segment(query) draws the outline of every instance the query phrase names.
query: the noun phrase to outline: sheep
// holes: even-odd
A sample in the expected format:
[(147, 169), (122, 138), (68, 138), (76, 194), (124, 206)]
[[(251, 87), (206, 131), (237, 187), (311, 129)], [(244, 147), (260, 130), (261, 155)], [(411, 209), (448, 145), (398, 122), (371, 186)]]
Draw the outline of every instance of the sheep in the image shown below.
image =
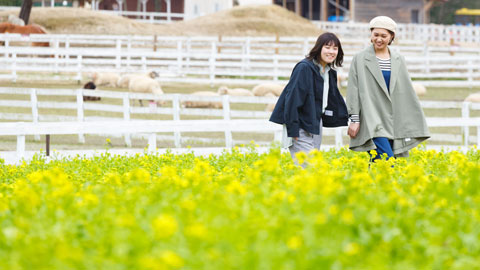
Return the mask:
[(427, 91), (425, 87), (421, 84), (417, 83), (412, 83), (412, 85), (416, 94), (418, 95), (416, 96), (423, 96), (425, 95)]
[[(215, 108), (219, 109), (223, 108), (223, 106), (222, 102), (202, 101), (183, 101), (182, 103), (182, 107), (189, 108)], [(193, 93), (190, 95), (205, 96), (221, 96), (217, 93), (208, 91), (198, 91)]]
[[(161, 88), (159, 82), (151, 78), (147, 77), (143, 75), (139, 75), (141, 76), (137, 76), (130, 79), (128, 88), (130, 92), (143, 93), (151, 93), (157, 96), (163, 95), (164, 93)], [(165, 101), (157, 101), (156, 104), (159, 105), (163, 105)], [(143, 106), (143, 104), (142, 100), (139, 100), (140, 105)]]
[(253, 94), (256, 96), (264, 96), (268, 93), (271, 93), (275, 95), (276, 96), (280, 96), (285, 86), (285, 85), (278, 84), (272, 83), (263, 83), (265, 84), (260, 84), (256, 86), (252, 89)]
[(241, 96), (253, 96), (253, 94), (250, 90), (241, 88), (238, 88), (230, 89), (226, 86), (222, 86), (218, 89), (217, 93), (221, 95)]
[(465, 100), (465, 101), (470, 102), (480, 102), (480, 92), (476, 93), (474, 93), (469, 95)]
[(125, 74), (121, 76), (117, 82), (117, 87), (124, 88), (128, 88), (130, 80), (134, 77), (141, 76), (143, 75), (150, 78), (154, 79), (158, 77), (159, 77), (158, 73), (154, 71), (151, 71), (151, 72), (144, 74)]
[(116, 85), (120, 77), (117, 73), (113, 73), (107, 72), (104, 73), (96, 72), (92, 74), (93, 83), (98, 86), (103, 85), (107, 85), (111, 87), (116, 87)]
[[(269, 112), (273, 112), (274, 109), (276, 105), (276, 103), (270, 103), (266, 105), (265, 111)], [(268, 93), (264, 96), (267, 97), (275, 97), (277, 96), (272, 93)]]
[[(93, 90), (96, 89), (96, 85), (93, 82), (89, 81), (91, 82), (87, 82), (83, 87), (83, 89), (89, 89)], [(97, 101), (101, 99), (100, 97), (88, 96), (83, 96), (83, 101)]]
[(12, 14), (10, 14), (9, 16), (8, 14), (8, 18), (7, 22), (9, 22), (9, 23), (21, 26), (25, 26), (25, 23), (23, 19), (19, 18), (16, 16)]

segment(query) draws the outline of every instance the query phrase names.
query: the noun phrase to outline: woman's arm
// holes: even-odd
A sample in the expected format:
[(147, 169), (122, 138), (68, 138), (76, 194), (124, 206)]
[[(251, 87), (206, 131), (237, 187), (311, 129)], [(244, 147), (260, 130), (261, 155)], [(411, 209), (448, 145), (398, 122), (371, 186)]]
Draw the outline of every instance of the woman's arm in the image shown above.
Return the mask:
[(285, 99), (285, 109), (284, 114), (285, 123), (287, 127), (287, 132), (288, 136), (294, 138), (299, 137), (299, 119), (298, 108), (304, 105), (305, 99), (306, 98), (308, 89), (313, 88), (312, 82), (312, 78), (309, 78), (308, 73), (310, 68), (304, 63), (299, 63), (294, 69), (290, 78), (289, 87), (286, 94)]
[(348, 132), (347, 133), (351, 138), (355, 138), (360, 128), (360, 110), (361, 112), (360, 104), (360, 100), (358, 86), (358, 79), (356, 67), (356, 55), (352, 60), (350, 67), (348, 78), (347, 95), (346, 99), (347, 103), (347, 107), (351, 122), (348, 128)]

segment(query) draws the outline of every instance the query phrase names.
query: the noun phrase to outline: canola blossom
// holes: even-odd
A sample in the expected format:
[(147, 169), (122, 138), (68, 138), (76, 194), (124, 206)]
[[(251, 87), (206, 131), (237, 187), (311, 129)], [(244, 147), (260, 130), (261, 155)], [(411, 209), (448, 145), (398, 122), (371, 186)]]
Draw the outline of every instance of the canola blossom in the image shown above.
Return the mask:
[(258, 154), (253, 147), (244, 154), (235, 148), (220, 155), (196, 156), (192, 153), (176, 155), (172, 154), (124, 156), (106, 154), (89, 159), (80, 157), (47, 161), (40, 156), (20, 165), (6, 165), (0, 161), (0, 269), (282, 269), (479, 269), (480, 262), (480, 151), (474, 148), (465, 153), (415, 149), (411, 151), (410, 157), (370, 163), (368, 154), (352, 152), (344, 148), (326, 152), (316, 151), (298, 156), (298, 162), (308, 164), (305, 168), (295, 165), (289, 155), (274, 147), (266, 154)]

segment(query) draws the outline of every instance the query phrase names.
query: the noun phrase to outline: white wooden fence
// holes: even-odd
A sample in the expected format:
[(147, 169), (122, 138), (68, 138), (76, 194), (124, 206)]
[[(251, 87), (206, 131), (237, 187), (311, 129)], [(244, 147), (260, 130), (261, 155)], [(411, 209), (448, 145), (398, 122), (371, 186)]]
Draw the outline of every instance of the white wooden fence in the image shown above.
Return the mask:
[[(239, 120), (172, 120), (160, 121), (156, 120), (114, 121), (76, 122), (53, 122), (31, 123), (13, 122), (15, 123), (0, 123), (0, 136), (17, 136), (17, 158), (21, 159), (25, 153), (25, 136), (30, 135), (36, 136), (50, 134), (58, 135), (71, 134), (95, 134), (116, 133), (120, 134), (127, 133), (148, 133), (148, 150), (152, 152), (156, 150), (156, 133), (165, 132), (209, 132), (226, 131), (250, 132), (269, 131), (279, 134), (281, 130), (281, 126), (271, 123), (266, 120), (241, 119)], [(472, 126), (477, 127), (477, 131), (480, 135), (480, 118), (451, 118), (447, 120), (443, 118), (427, 118), (427, 124), (431, 127), (441, 126), (444, 127), (468, 127)], [(480, 138), (476, 144), (480, 146)], [(276, 140), (281, 140), (277, 135)], [(226, 145), (227, 149), (232, 146)]]
[[(275, 37), (194, 37), (125, 36), (59, 35), (37, 35), (23, 36), (15, 34), (0, 35), (0, 42), (4, 40), (5, 46), (0, 47), (0, 75), (15, 80), (19, 75), (29, 79), (41, 78), (45, 79), (49, 74), (51, 78), (66, 77), (80, 80), (85, 72), (96, 71), (131, 72), (151, 70), (158, 71), (163, 81), (201, 82), (208, 83), (252, 83), (266, 81), (277, 81), (286, 82), (294, 65), (307, 54), (314, 42), (315, 38)], [(480, 85), (480, 49), (454, 46), (446, 47), (436, 47), (416, 42), (406, 42), (392, 47), (406, 57), (407, 66), (413, 79), (418, 80), (428, 86), (448, 87), (453, 86), (473, 87)], [(344, 39), (343, 44), (346, 54), (343, 68), (338, 69), (340, 77), (346, 77), (352, 56), (368, 44), (368, 40), (353, 40)], [(51, 47), (26, 47), (21, 45), (29, 42), (49, 42)]]
[[(80, 123), (84, 122), (105, 121), (115, 122), (122, 121), (142, 121), (148, 119), (181, 121), (185, 118), (214, 118), (226, 121), (244, 119), (260, 119), (266, 123), (271, 113), (264, 110), (265, 106), (276, 102), (276, 98), (270, 97), (245, 97), (223, 96), (214, 97), (172, 94), (158, 95), (92, 90), (4, 88), (0, 88), (0, 94), (9, 97), (0, 100), (0, 121), (27, 121), (35, 123), (64, 121), (69, 122), (74, 121)], [(466, 146), (479, 141), (478, 128), (476, 136), (471, 134), (469, 127), (480, 125), (480, 119), (475, 116), (480, 109), (480, 103), (435, 101), (420, 101), (423, 109), (455, 109), (459, 112), (453, 112), (451, 116), (443, 118), (443, 122), (427, 116), (433, 127), (449, 127), (455, 123), (462, 127), (461, 131), (448, 133), (444, 131), (433, 133), (430, 141), (440, 143), (447, 142)], [(222, 109), (182, 108), (183, 101), (206, 101), (222, 103)], [(218, 141), (218, 139), (193, 137), (186, 137), (178, 131), (174, 131), (173, 136), (163, 136), (168, 140), (173, 140), (175, 147), (181, 147), (186, 140)], [(342, 146), (346, 137), (345, 127), (334, 129), (324, 129), (325, 137), (334, 136), (335, 146)], [(136, 99), (169, 101), (164, 107), (141, 107), (133, 106)], [(238, 143), (249, 143), (232, 139), (232, 131), (225, 128), (223, 141), (228, 148)], [(114, 134), (124, 137), (126, 146), (131, 146), (131, 137), (135, 136), (134, 132), (123, 134), (116, 131), (112, 133), (106, 132), (105, 137)], [(83, 102), (83, 95), (101, 97), (102, 102)], [(272, 133), (271, 129), (258, 129), (260, 133)], [(82, 133), (78, 133), (80, 143), (84, 143), (85, 139)], [(459, 119), (467, 119), (468, 125), (459, 124), (463, 121), (455, 122)], [(267, 145), (271, 142), (260, 141), (259, 144)], [(252, 108), (252, 104), (257, 104), (256, 109)], [(248, 105), (250, 109), (240, 109)], [(46, 100), (61, 100), (65, 101), (43, 101)], [(109, 99), (108, 104), (104, 99)], [(36, 136), (37, 141), (41, 138)], [(470, 122), (474, 120), (478, 122)]]
[[(480, 43), (480, 27), (476, 26), (449, 25), (427, 24), (400, 24), (397, 25), (396, 38), (402, 40), (440, 41), (447, 42), (452, 41), (458, 43), (462, 42), (473, 43)], [(343, 38), (352, 38), (367, 37), (370, 35), (369, 24), (367, 23), (351, 22), (337, 22), (313, 21), (313, 23), (323, 30), (335, 33)]]

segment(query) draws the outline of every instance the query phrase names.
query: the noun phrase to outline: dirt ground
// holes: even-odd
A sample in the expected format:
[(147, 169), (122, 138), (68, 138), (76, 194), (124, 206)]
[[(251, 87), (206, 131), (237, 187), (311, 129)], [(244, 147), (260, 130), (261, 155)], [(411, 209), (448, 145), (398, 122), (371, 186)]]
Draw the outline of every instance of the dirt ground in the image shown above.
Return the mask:
[[(180, 35), (184, 36), (213, 35), (237, 36), (244, 35), (255, 36), (270, 35), (293, 36), (316, 36), (322, 31), (309, 21), (277, 5), (266, 5), (264, 6), (242, 6), (186, 21), (178, 22), (166, 25), (156, 25), (134, 21), (135, 20), (81, 8), (48, 8), (34, 7), (31, 12), (30, 23), (40, 24), (53, 34), (73, 34), (136, 35)], [(6, 21), (9, 14), (18, 15), (19, 9), (0, 11), (0, 21)]]

